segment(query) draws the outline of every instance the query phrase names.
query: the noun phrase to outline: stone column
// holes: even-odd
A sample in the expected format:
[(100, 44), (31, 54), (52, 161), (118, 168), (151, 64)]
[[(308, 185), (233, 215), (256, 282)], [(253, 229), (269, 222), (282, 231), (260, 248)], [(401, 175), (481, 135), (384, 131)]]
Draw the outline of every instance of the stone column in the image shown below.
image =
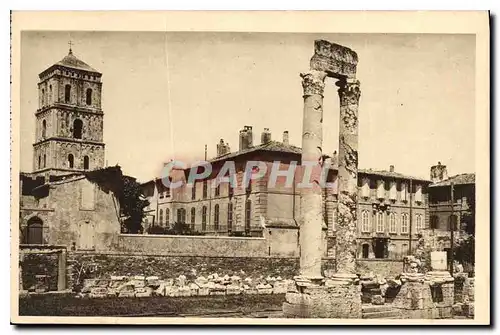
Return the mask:
[(336, 227), (337, 231), (336, 238), (336, 261), (337, 273), (355, 275), (356, 242), (357, 212), (357, 201), (358, 189), (357, 185), (358, 171), (358, 106), (360, 95), (359, 81), (352, 79), (344, 80), (337, 82), (340, 104), (339, 141), (338, 180), (338, 221)]
[(305, 169), (312, 167), (312, 172), (310, 180), (303, 180), (301, 184), (310, 184), (300, 188), (301, 202), (301, 209), (300, 232), (299, 242), (300, 246), (300, 276), (310, 280), (322, 279), (321, 270), (322, 248), (322, 224), (323, 220), (322, 211), (322, 191), (320, 185), (322, 150), (323, 95), (324, 89), (324, 81), (326, 72), (312, 70), (305, 73), (301, 73), (304, 96), (303, 124), (302, 145), (302, 154), (301, 158), (302, 162), (302, 177), (307, 176)]
[(60, 291), (66, 290), (66, 269), (67, 253), (65, 249), (64, 249), (59, 253), (58, 258), (58, 279), (57, 290)]

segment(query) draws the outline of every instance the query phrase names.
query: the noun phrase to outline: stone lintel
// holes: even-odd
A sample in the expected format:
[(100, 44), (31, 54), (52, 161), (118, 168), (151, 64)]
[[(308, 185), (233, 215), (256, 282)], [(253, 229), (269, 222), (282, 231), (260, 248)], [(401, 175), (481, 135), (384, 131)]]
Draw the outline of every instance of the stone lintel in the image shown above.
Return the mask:
[(310, 61), (310, 66), (312, 70), (325, 71), (328, 75), (328, 76), (341, 79), (346, 77), (351, 78), (355, 78), (356, 74), (356, 69), (358, 61), (357, 53), (349, 48), (323, 40), (316, 40), (314, 44), (315, 52)]

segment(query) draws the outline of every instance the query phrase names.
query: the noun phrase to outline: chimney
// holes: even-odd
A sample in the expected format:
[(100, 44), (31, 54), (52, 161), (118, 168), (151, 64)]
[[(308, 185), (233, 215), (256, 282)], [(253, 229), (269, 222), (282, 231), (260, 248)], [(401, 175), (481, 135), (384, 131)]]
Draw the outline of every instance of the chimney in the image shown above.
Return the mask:
[(270, 128), (264, 128), (264, 130), (261, 135), (261, 144), (263, 144), (267, 143), (271, 141), (271, 133), (269, 129)]
[(439, 161), (437, 165), (431, 167), (430, 172), (430, 178), (433, 183), (436, 182), (442, 181), (448, 179), (447, 167), (446, 166), (441, 164)]
[(283, 144), (288, 145), (289, 145), (289, 133), (288, 131), (284, 131), (283, 134)]
[(394, 165), (390, 165), (390, 169), (389, 170), (390, 172), (394, 172)]
[(253, 141), (252, 126), (244, 126), (244, 129), (240, 130), (239, 139), (239, 150), (245, 150), (251, 148), (253, 145)]
[(224, 140), (222, 139), (220, 139), (220, 143), (218, 144), (217, 145), (217, 157), (227, 154), (230, 151), (228, 143), (224, 143)]

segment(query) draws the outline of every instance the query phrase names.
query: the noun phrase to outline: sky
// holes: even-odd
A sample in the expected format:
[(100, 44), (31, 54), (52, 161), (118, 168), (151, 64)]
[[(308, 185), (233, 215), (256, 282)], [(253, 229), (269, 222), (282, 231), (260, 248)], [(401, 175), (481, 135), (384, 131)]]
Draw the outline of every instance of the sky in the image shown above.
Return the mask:
[[(104, 114), (105, 159), (108, 165), (120, 165), (125, 173), (144, 181), (160, 176), (163, 163), (172, 159), (192, 161), (203, 158), (206, 143), (209, 158), (216, 155), (216, 145), (222, 138), (231, 145), (231, 151), (237, 151), (239, 130), (246, 125), (253, 126), (254, 144), (260, 143), (260, 134), (266, 126), (272, 133), (272, 139), (281, 141), (283, 131), (289, 130), (291, 144), (301, 146), (303, 102), (300, 73), (309, 70), (309, 61), (314, 52), (314, 40), (323, 39), (349, 47), (358, 54), (357, 78), (360, 82), (361, 95), (359, 109), (359, 167), (364, 169), (387, 170), (394, 164), (394, 171), (428, 179), (430, 167), (439, 161), (447, 166), (449, 175), (474, 171), (475, 109), (475, 35), (403, 34), (318, 34), (275, 33), (162, 32), (22, 32), (21, 50), (21, 171), (32, 171), (32, 147), (35, 137), (35, 112), (38, 106), (38, 74), (67, 55), (70, 39), (74, 55), (102, 73), (102, 107)], [(329, 154), (338, 149), (339, 101), (333, 79), (327, 79), (324, 97), (323, 152)]]

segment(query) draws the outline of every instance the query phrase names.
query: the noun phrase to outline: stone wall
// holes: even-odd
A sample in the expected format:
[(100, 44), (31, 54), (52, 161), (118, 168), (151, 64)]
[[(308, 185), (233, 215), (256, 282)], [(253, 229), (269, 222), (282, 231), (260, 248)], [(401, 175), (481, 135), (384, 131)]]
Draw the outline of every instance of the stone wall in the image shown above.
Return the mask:
[(361, 260), (356, 260), (357, 265), (356, 269), (357, 273), (364, 274), (372, 272), (375, 274), (379, 274), (386, 277), (395, 277), (403, 272), (403, 261), (399, 260), (381, 259), (365, 259)]
[(117, 250), (121, 252), (141, 252), (146, 254), (165, 255), (177, 255), (207, 257), (264, 257), (268, 256), (269, 250), (267, 246), (267, 242), (265, 238), (210, 236), (183, 236), (161, 235), (135, 235), (121, 234), (118, 238), (118, 243)]

